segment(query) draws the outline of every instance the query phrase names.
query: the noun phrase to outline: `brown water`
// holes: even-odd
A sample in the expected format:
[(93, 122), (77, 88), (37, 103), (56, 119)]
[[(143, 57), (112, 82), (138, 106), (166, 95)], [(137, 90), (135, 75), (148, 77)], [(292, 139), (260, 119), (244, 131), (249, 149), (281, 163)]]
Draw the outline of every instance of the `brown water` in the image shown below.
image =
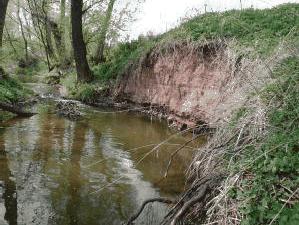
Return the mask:
[[(193, 143), (180, 152), (175, 159), (169, 172), (167, 179), (161, 181), (169, 160), (170, 153), (177, 149), (179, 145), (192, 138), (190, 134), (186, 136), (175, 136), (156, 151), (140, 162), (141, 158), (157, 144), (174, 134), (164, 123), (131, 113), (104, 113), (99, 110), (82, 106), (82, 109), (85, 113), (84, 119), (76, 122), (65, 119), (54, 114), (50, 104), (39, 106), (39, 114), (28, 119), (14, 119), (1, 125), (0, 134), (0, 225), (8, 225), (41, 225), (92, 225), (96, 224), (105, 225), (118, 225), (126, 221), (145, 199), (160, 196), (175, 197), (184, 189), (184, 174), (193, 153), (193, 149), (201, 143)], [(167, 210), (166, 206), (155, 204), (144, 211), (136, 224), (157, 224)], [(146, 145), (150, 145), (143, 148), (137, 148)]]

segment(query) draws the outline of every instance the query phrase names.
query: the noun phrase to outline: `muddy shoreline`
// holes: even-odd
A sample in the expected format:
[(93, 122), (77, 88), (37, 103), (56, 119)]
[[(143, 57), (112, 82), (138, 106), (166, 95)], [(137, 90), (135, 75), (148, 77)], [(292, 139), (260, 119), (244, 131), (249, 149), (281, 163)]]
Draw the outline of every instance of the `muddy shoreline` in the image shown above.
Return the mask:
[[(195, 133), (200, 133), (207, 132), (213, 130), (213, 128), (203, 121), (199, 119), (196, 120), (195, 117), (191, 118), (189, 117), (183, 118), (170, 111), (167, 106), (162, 106), (154, 104), (145, 103), (141, 104), (137, 103), (127, 100), (116, 100), (111, 97), (103, 97), (99, 98), (98, 97), (96, 102), (87, 102), (81, 101), (82, 103), (93, 107), (100, 108), (111, 108), (117, 111), (132, 112), (144, 115), (150, 118), (155, 118), (161, 120), (166, 121), (169, 128), (180, 131), (186, 130), (190, 130), (190, 132)], [(75, 100), (73, 99), (67, 99), (70, 100)]]

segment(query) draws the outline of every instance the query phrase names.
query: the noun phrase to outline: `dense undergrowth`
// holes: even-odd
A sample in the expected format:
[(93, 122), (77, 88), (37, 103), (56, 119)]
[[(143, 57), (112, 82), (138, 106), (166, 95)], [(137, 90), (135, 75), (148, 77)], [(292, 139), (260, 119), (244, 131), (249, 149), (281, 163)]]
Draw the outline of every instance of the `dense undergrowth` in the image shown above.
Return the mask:
[[(293, 57), (287, 59), (283, 62), (274, 70), (273, 74), (277, 81), (267, 86), (262, 94), (266, 104), (270, 104), (269, 113), (269, 120), (270, 128), (268, 128), (268, 134), (265, 140), (261, 144), (260, 148), (249, 149), (249, 153), (240, 164), (241, 169), (246, 163), (254, 161), (247, 171), (255, 176), (251, 179), (244, 179), (243, 183), (244, 191), (237, 193), (236, 198), (245, 199), (247, 200), (242, 209), (246, 219), (241, 224), (270, 224), (273, 219), (272, 224), (289, 225), (293, 225), (298, 224), (299, 218), (299, 57)], [(257, 155), (262, 157), (257, 159)]]
[[(267, 126), (260, 132), (266, 135), (256, 137), (255, 141), (251, 140), (245, 146), (242, 150), (241, 156), (227, 167), (228, 173), (233, 174), (241, 174), (242, 179), (228, 188), (228, 202), (238, 202), (236, 207), (243, 219), (236, 224), (251, 225), (264, 224), (297, 225), (299, 220), (299, 57), (289, 57), (274, 68), (272, 75), (275, 81), (263, 88), (259, 96), (266, 107)], [(249, 107), (240, 109), (233, 118), (230, 127), (236, 126), (252, 109)], [(247, 140), (253, 135), (253, 130), (244, 134)], [(254, 124), (254, 120), (249, 123)], [(230, 148), (225, 151), (229, 152)]]
[[(16, 80), (12, 78), (4, 78), (0, 79), (0, 102), (5, 103), (11, 104), (15, 104), (21, 101), (23, 101), (30, 97), (32, 94), (32, 92), (25, 88), (21, 83)], [(14, 115), (12, 114), (4, 111), (0, 111), (0, 122), (8, 119), (12, 117)]]

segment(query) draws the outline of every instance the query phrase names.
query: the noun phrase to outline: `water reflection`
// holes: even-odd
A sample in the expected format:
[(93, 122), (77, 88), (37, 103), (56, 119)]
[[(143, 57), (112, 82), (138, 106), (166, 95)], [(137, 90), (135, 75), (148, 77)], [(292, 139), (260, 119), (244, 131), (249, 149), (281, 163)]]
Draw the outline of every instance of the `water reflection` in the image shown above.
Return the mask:
[[(151, 121), (143, 117), (129, 114), (103, 114), (90, 109), (85, 109), (86, 116), (83, 120), (75, 122), (66, 120), (48, 112), (44, 112), (29, 119), (16, 119), (4, 124), (4, 132), (0, 133), (0, 187), (0, 223), (14, 224), (85, 225), (101, 224), (118, 225), (126, 221), (131, 213), (135, 211), (145, 199), (162, 195), (173, 196), (179, 193), (183, 189), (184, 183), (184, 173), (192, 152), (188, 147), (177, 156), (166, 180), (159, 182), (168, 162), (170, 153), (190, 137), (177, 137), (154, 154), (150, 154), (142, 163), (136, 164), (146, 153), (152, 149), (152, 145), (161, 142), (173, 133), (165, 125), (156, 121)], [(166, 206), (156, 205), (150, 213), (144, 213), (136, 224), (156, 224), (167, 210)], [(135, 148), (140, 146), (148, 146), (143, 148)]]
[[(4, 224), (15, 225), (17, 224), (17, 204), (16, 185), (14, 181), (13, 180), (11, 172), (9, 168), (7, 156), (5, 151), (5, 147), (3, 141), (0, 140), (0, 166), (1, 170), (0, 174), (0, 224)], [(1, 218), (2, 215), (3, 218)]]

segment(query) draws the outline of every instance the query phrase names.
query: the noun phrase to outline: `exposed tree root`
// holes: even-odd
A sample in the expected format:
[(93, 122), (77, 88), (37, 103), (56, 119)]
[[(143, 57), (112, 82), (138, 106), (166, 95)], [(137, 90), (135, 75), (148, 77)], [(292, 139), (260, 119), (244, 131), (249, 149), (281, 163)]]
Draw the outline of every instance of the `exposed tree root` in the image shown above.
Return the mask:
[(150, 203), (157, 202), (168, 204), (172, 204), (175, 202), (171, 200), (166, 198), (151, 198), (153, 199), (149, 199), (145, 201), (144, 201), (137, 213), (132, 216), (128, 221), (126, 224), (127, 225), (132, 225), (134, 221), (138, 218), (144, 209), (146, 205)]

